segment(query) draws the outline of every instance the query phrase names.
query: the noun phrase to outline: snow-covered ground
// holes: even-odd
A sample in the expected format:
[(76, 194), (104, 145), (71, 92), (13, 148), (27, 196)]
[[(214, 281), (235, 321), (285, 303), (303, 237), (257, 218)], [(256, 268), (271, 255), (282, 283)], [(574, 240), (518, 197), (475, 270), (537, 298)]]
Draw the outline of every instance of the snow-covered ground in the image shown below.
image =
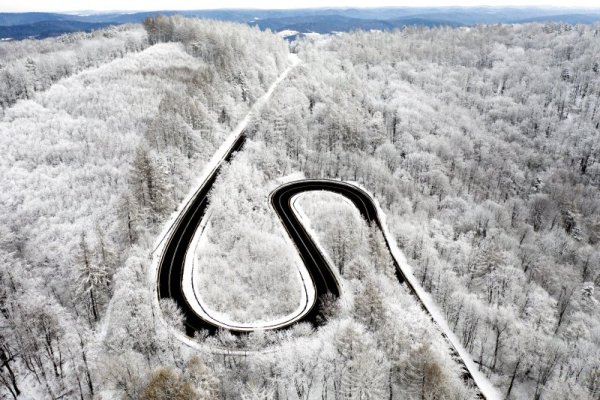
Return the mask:
[[(158, 300), (156, 280), (158, 272), (159, 261), (165, 249), (166, 239), (174, 228), (178, 219), (189, 206), (195, 195), (207, 179), (218, 167), (233, 145), (251, 121), (268, 101), (277, 87), (300, 62), (298, 56), (294, 54), (289, 54), (289, 60), (290, 64), (273, 83), (262, 97), (257, 100), (247, 114), (227, 137), (222, 144), (209, 161), (185, 198), (181, 203), (176, 212), (172, 214), (161, 233), (157, 238), (154, 246), (153, 257), (152, 274), (150, 274), (150, 283), (154, 288), (154, 306), (159, 312), (161, 316)], [(208, 309), (210, 314), (210, 309), (204, 305), (199, 304), (194, 295), (191, 275), (187, 276), (191, 279), (184, 279), (183, 284), (183, 290), (186, 298), (195, 310)], [(180, 332), (173, 330), (174, 334), (187, 344), (194, 347), (198, 347), (198, 344)], [(204, 228), (200, 228), (194, 242), (198, 241)], [(188, 269), (191, 271), (187, 266), (190, 257), (186, 257), (186, 267), (184, 267), (184, 275)], [(188, 251), (188, 255), (194, 253)], [(307, 293), (307, 299), (310, 299)]]
[[(203, 318), (222, 328), (251, 331), (265, 329), (273, 329), (291, 324), (300, 319), (311, 309), (316, 300), (316, 290), (310, 275), (299, 256), (298, 255), (295, 263), (299, 276), (299, 281), (302, 286), (300, 302), (297, 308), (291, 313), (287, 315), (283, 315), (273, 320), (264, 320), (244, 322), (237, 321), (231, 318), (230, 315), (211, 309), (210, 305), (203, 300), (202, 293), (198, 292), (193, 284), (197, 273), (196, 255), (201, 254), (203, 245), (206, 245), (207, 236), (206, 233), (210, 228), (210, 210), (204, 217), (201, 223), (201, 227), (197, 230), (187, 254), (184, 267), (184, 293), (188, 302), (195, 312)], [(281, 233), (285, 236), (285, 231)]]
[(383, 234), (390, 246), (392, 254), (407, 280), (413, 287), (417, 296), (441, 330), (446, 336), (451, 344), (458, 353), (465, 364), (482, 393), (487, 400), (502, 400), (503, 396), (499, 392), (495, 386), (479, 371), (473, 360), (471, 355), (462, 345), (459, 340), (449, 326), (442, 312), (437, 305), (431, 295), (422, 288), (413, 274), (413, 269), (408, 263), (404, 253), (400, 250), (394, 237), (388, 229), (386, 215), (381, 208), (379, 203), (372, 193), (357, 182), (349, 182), (358, 187), (368, 194), (373, 199), (377, 209), (378, 216), (381, 222)]
[(291, 30), (283, 30), (279, 32), (277, 32), (277, 35), (282, 37), (285, 38), (299, 34), (299, 31)]
[[(376, 204), (379, 217), (382, 223), (383, 234), (390, 245), (393, 256), (424, 306), (459, 354), (484, 396), (488, 399), (494, 400), (503, 398), (487, 378), (479, 372), (469, 353), (463, 347), (448, 325), (442, 313), (432, 298), (418, 283), (407, 260), (387, 228), (386, 217), (374, 196), (357, 183), (352, 183), (369, 194)], [(269, 99), (277, 86), (299, 62), (298, 56), (290, 54), (290, 65), (271, 86), (265, 95), (258, 100), (247, 115), (230, 134), (206, 166), (202, 174), (194, 188), (182, 203), (178, 211), (174, 214), (157, 240), (157, 244), (154, 253), (154, 274), (158, 271), (158, 261), (164, 249), (165, 239), (170, 232), (180, 214), (185, 210), (192, 198), (208, 177), (218, 166), (233, 144), (257, 113)], [(314, 300), (314, 286), (311, 299), (310, 285), (305, 284), (303, 302), (293, 314), (281, 318), (275, 321), (264, 321), (246, 324), (242, 324), (227, 320), (227, 316), (221, 315), (213, 311), (205, 304), (201, 304), (201, 296), (195, 294), (192, 282), (194, 251), (188, 251), (184, 271), (183, 289), (187, 300), (198, 314), (225, 328), (232, 327), (249, 330), (273, 328), (279, 325), (287, 325), (291, 321), (301, 318), (307, 304)], [(192, 243), (192, 247), (201, 246), (203, 233), (210, 213), (207, 213)], [(185, 342), (193, 346), (198, 345), (180, 332), (174, 332)], [(309, 225), (309, 221), (299, 208), (295, 207), (299, 217)], [(303, 283), (307, 282), (306, 277), (301, 271)], [(158, 297), (154, 296), (156, 305), (158, 309)], [(152, 282), (156, 281), (156, 274), (152, 275)]]

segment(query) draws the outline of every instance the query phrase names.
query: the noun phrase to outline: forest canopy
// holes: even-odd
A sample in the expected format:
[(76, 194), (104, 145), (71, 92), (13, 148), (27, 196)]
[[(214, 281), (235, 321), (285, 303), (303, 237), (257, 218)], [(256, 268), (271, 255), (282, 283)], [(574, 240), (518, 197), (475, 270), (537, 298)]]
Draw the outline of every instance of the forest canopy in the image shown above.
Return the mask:
[[(345, 288), (339, 301), (321, 299), (322, 327), (300, 324), (282, 332), (260, 331), (240, 337), (223, 330), (212, 336), (202, 332), (182, 343), (173, 332), (183, 329), (182, 314), (173, 301), (163, 300), (158, 309), (151, 267), (157, 239), (232, 128), (249, 116), (247, 144), (217, 178), (210, 200), (213, 218), (204, 244), (195, 255), (201, 268), (194, 280), (211, 307), (236, 319), (264, 320), (287, 314), (298, 305), (297, 257), (268, 204), (268, 193), (282, 182), (303, 177), (351, 180), (372, 193), (386, 215), (387, 227), (409, 263), (419, 284), (432, 296), (448, 324), (481, 371), (507, 399), (597, 399), (600, 394), (600, 84), (600, 32), (597, 26), (554, 24), (491, 25), (468, 28), (406, 28), (389, 32), (357, 32), (334, 35), (311, 35), (289, 44), (273, 33), (245, 25), (171, 16), (150, 18), (141, 24), (36, 41), (0, 43), (0, 389), (4, 398), (243, 399), (469, 399), (477, 397), (438, 328), (397, 280), (382, 236), (367, 225), (350, 205), (331, 193), (309, 193), (298, 199), (299, 212)], [(259, 113), (249, 115), (251, 107), (290, 64), (290, 48), (302, 61), (279, 86)]]

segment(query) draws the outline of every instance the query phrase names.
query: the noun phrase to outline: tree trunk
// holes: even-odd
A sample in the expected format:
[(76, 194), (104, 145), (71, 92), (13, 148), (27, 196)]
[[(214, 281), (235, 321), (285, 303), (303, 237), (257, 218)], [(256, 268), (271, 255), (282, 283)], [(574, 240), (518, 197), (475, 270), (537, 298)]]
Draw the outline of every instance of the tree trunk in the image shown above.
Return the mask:
[(93, 398), (94, 392), (93, 383), (92, 381), (90, 372), (87, 360), (87, 357), (84, 348), (84, 344), (83, 339), (79, 333), (81, 351), (82, 353), (82, 359), (84, 363), (88, 387)]
[(511, 379), (505, 398), (506, 400), (509, 399), (518, 370), (519, 366), (521, 362), (521, 359), (518, 359), (512, 374)]
[(95, 323), (96, 322), (98, 321), (98, 317), (96, 303), (94, 294), (92, 289), (90, 289), (90, 296), (92, 311)]

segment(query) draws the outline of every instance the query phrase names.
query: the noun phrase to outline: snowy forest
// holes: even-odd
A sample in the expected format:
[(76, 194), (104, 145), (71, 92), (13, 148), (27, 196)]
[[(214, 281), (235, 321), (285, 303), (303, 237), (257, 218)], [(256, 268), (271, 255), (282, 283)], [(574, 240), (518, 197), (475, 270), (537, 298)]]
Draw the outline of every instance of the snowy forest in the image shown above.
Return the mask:
[[(195, 293), (209, 310), (228, 322), (251, 323), (286, 317), (301, 304), (301, 261), (269, 203), (269, 193), (282, 183), (303, 178), (328, 178), (354, 182), (372, 194), (385, 214), (387, 227), (420, 286), (430, 294), (442, 317), (501, 399), (600, 399), (600, 77), (600, 26), (540, 23), (449, 28), (412, 27), (388, 32), (357, 32), (334, 35), (309, 35), (290, 43), (271, 32), (241, 24), (170, 16), (147, 19), (142, 25), (133, 24), (47, 39), (0, 42), (0, 397), (8, 399), (345, 399), (475, 399), (478, 395), (438, 327), (395, 277), (391, 257), (380, 232), (369, 226), (343, 197), (327, 192), (304, 193), (293, 205), (329, 261), (343, 289), (341, 297), (324, 299), (318, 328), (304, 322), (281, 331), (259, 330), (243, 335), (199, 333), (183, 342), (183, 315), (172, 300), (156, 301), (153, 257), (161, 237), (232, 130), (249, 117), (246, 144), (220, 172), (210, 196), (209, 222), (193, 252)], [(258, 113), (250, 111), (278, 77), (290, 70)]]

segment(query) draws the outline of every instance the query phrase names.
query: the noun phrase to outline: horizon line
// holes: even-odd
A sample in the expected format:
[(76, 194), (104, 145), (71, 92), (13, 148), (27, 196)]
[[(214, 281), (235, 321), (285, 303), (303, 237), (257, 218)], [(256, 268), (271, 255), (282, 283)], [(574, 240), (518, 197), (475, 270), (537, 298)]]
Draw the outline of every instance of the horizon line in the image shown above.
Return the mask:
[(455, 5), (433, 6), (414, 6), (410, 5), (396, 6), (333, 6), (311, 7), (285, 7), (279, 8), (267, 7), (263, 8), (259, 7), (232, 7), (210, 8), (176, 8), (154, 9), (114, 9), (110, 10), (94, 9), (64, 10), (25, 10), (8, 11), (0, 10), (0, 13), (44, 13), (67, 14), (89, 12), (101, 14), (119, 13), (123, 13), (164, 12), (175, 12), (179, 11), (183, 12), (204, 11), (278, 11), (295, 10), (299, 11), (304, 10), (344, 10), (359, 9), (366, 10), (389, 9), (475, 9), (479, 8), (502, 9), (545, 9), (568, 10), (592, 10), (600, 12), (600, 6), (548, 5), (489, 5), (484, 4), (480, 5)]

